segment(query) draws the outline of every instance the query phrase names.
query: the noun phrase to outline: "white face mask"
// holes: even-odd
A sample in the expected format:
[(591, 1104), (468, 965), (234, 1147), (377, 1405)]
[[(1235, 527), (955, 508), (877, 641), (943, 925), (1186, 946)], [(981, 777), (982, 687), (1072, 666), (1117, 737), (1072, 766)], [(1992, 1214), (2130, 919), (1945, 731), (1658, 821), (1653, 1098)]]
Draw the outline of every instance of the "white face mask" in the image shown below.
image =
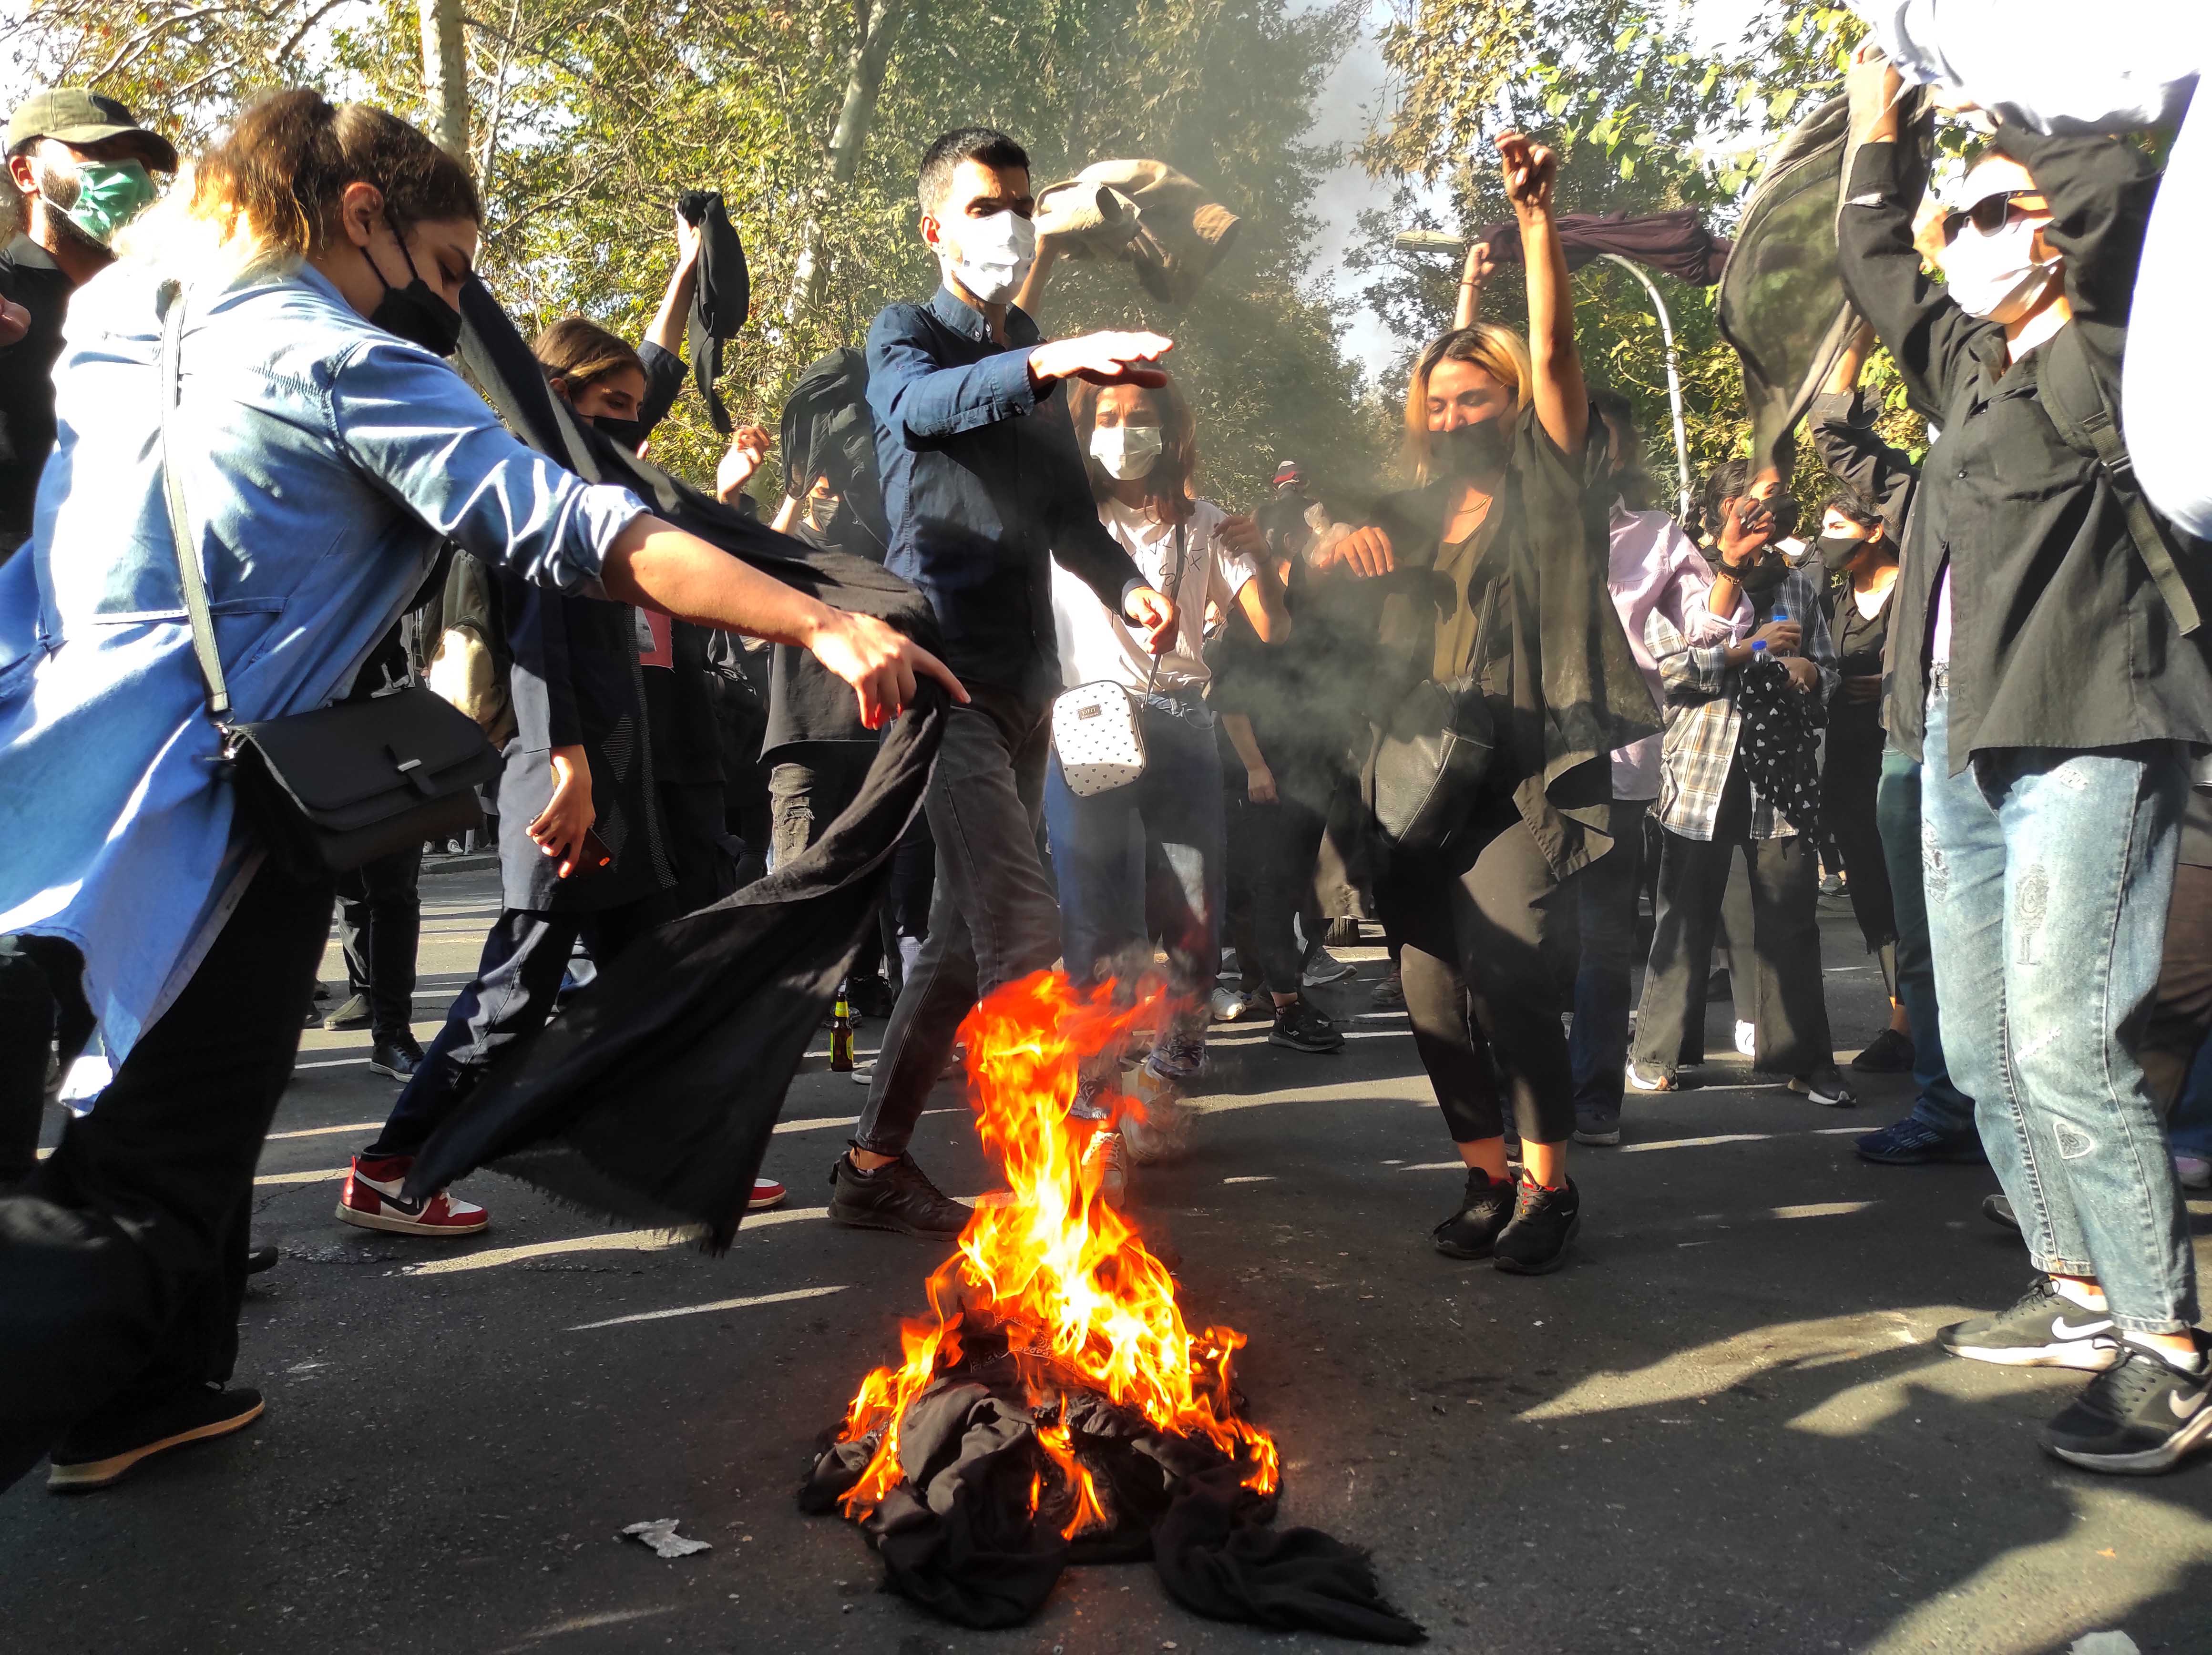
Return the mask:
[(2010, 222), (1994, 234), (1984, 233), (1965, 223), (1943, 252), (1942, 266), (1949, 295), (1969, 313), (2002, 324), (2015, 320), (2038, 304), (2058, 274), (2058, 260), (2035, 260), (2033, 247), (2037, 226), (2025, 220)]
[(1091, 434), (1090, 446), (1091, 456), (1116, 481), (1131, 481), (1150, 475), (1164, 449), (1163, 429), (1157, 426), (1096, 427)]
[(963, 219), (957, 233), (957, 254), (945, 257), (945, 266), (976, 299), (988, 305), (1011, 302), (1034, 262), (1036, 231), (1031, 220), (1011, 210), (1002, 210), (981, 219)]

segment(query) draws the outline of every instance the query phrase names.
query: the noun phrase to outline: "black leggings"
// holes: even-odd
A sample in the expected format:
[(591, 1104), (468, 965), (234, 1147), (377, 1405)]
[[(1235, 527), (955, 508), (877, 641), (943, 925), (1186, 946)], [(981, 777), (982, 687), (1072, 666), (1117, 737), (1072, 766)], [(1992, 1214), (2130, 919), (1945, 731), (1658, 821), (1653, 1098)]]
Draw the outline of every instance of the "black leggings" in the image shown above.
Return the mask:
[(1377, 884), (1378, 907), (1391, 942), (1399, 948), (1403, 986), (1415, 1044), (1455, 1143), (1468, 1143), (1501, 1137), (1509, 1103), (1521, 1137), (1547, 1145), (1567, 1140), (1574, 1125), (1571, 1070), (1561, 1016), (1577, 915), (1529, 832), (1510, 797), (1487, 801), (1462, 839), (1441, 858), (1390, 857)]

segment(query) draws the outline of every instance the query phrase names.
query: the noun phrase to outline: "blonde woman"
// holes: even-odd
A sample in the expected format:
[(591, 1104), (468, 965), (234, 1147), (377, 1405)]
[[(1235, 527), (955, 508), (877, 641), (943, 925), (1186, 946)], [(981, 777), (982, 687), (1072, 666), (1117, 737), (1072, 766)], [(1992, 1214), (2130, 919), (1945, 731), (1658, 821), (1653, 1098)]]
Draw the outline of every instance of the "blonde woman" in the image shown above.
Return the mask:
[[(1552, 213), (1554, 156), (1515, 134), (1498, 145), (1527, 260), (1529, 341), (1490, 324), (1456, 329), (1428, 344), (1415, 361), (1406, 405), (1406, 451), (1419, 486), (1390, 498), (1327, 556), (1382, 594), (1376, 706), (1385, 709), (1422, 682), (1475, 681), (1490, 708), (1498, 747), (1484, 785), (1440, 851), (1391, 854), (1376, 890), (1382, 920), (1397, 946), (1415, 1042), (1468, 1173), (1464, 1198), (1432, 1234), (1437, 1250), (1457, 1258), (1492, 1258), (1501, 1270), (1537, 1274), (1561, 1265), (1579, 1224), (1579, 1196), (1565, 1167), (1574, 1119), (1569, 1052), (1561, 1025), (1564, 953), (1577, 924), (1563, 882), (1609, 850), (1610, 752), (1656, 729), (1656, 718), (1607, 592), (1607, 493), (1583, 489), (1605, 451), (1602, 427), (1592, 455), (1589, 403), (1577, 353), (1567, 269)], [(1522, 1172), (1509, 1177), (1507, 1112), (1518, 1129)]]

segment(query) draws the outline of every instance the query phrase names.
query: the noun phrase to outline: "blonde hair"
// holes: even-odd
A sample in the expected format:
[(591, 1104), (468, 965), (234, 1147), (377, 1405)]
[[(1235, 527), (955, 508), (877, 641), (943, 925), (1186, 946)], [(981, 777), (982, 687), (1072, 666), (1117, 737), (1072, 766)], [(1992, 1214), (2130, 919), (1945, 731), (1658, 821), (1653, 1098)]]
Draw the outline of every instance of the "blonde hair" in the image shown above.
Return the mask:
[(1431, 481), (1432, 446), (1426, 405), (1430, 379), (1435, 369), (1445, 361), (1460, 361), (1481, 368), (1514, 396), (1516, 409), (1524, 409), (1532, 403), (1532, 367), (1527, 345), (1514, 330), (1493, 324), (1480, 324), (1449, 331), (1435, 339), (1420, 352), (1407, 381), (1401, 456), (1420, 485)]

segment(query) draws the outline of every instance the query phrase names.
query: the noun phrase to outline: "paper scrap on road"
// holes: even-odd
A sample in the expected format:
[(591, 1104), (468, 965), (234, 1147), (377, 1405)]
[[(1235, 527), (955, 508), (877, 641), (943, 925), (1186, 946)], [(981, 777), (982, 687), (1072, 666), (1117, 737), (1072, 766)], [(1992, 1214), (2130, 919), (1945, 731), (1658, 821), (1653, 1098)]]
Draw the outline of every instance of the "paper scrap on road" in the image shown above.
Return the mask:
[(676, 1532), (681, 1519), (669, 1518), (632, 1524), (622, 1530), (622, 1536), (633, 1538), (652, 1548), (660, 1558), (672, 1560), (712, 1549), (711, 1543), (681, 1536)]

